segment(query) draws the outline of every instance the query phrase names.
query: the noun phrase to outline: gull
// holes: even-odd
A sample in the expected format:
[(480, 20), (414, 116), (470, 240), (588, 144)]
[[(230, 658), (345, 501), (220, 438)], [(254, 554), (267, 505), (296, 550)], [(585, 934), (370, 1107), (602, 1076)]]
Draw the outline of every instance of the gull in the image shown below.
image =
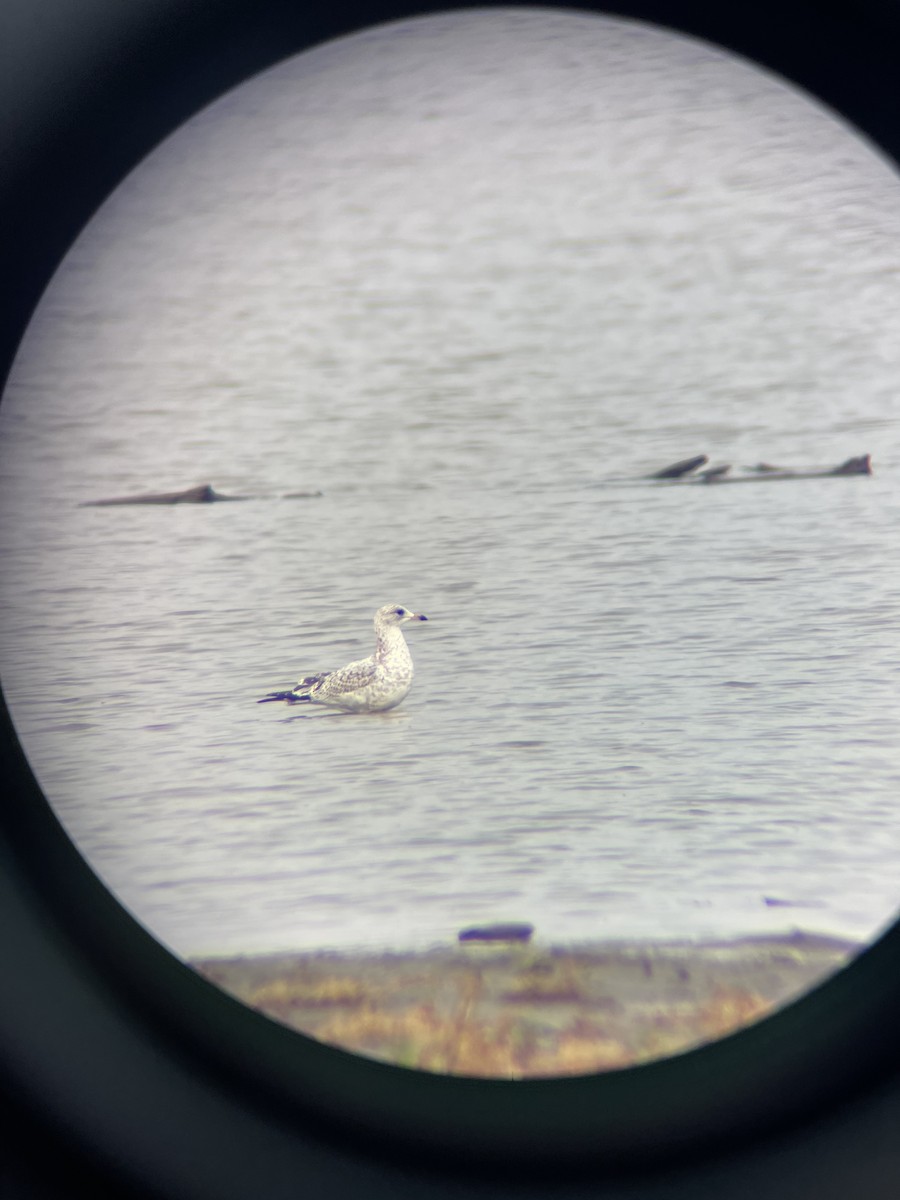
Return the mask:
[(337, 670), (305, 677), (299, 681), (291, 691), (271, 693), (257, 702), (282, 701), (289, 703), (307, 702), (353, 712), (370, 712), (387, 710), (399, 704), (407, 695), (413, 679), (413, 663), (401, 626), (407, 622), (428, 620), (425, 615), (413, 612), (398, 604), (387, 604), (375, 612), (374, 623), (376, 646), (374, 654)]

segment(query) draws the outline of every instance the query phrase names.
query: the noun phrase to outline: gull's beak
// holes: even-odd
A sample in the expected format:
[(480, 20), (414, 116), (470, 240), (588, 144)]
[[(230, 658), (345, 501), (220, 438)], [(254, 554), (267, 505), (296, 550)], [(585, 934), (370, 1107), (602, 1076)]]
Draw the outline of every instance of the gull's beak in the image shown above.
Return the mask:
[(423, 621), (427, 621), (428, 617), (424, 614), (414, 613), (412, 615), (412, 619)]

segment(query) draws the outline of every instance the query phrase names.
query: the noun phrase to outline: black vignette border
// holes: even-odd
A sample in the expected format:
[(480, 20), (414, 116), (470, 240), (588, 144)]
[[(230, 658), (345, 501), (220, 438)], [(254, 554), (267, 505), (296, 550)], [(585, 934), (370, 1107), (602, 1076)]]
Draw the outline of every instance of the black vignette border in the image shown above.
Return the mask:
[[(91, 0), (1, 0), (0, 37), (4, 169), (0, 189), (4, 238), (0, 271), (5, 293), (0, 342), (3, 378), (39, 295), (71, 241), (103, 198), (152, 146), (224, 89), (310, 44), (378, 22), (462, 5), (353, 4), (322, 8), (277, 0)], [(895, 65), (900, 44), (900, 4), (867, 0), (857, 4), (788, 2), (734, 6), (660, 2), (614, 3), (596, 11), (654, 22), (711, 40), (785, 75), (841, 113), (896, 159), (900, 159), (899, 98)], [(666, 1178), (574, 1182), (554, 1189), (554, 1194), (653, 1197), (807, 1196), (900, 1195), (900, 1085), (896, 1061), (864, 1098), (851, 1097), (842, 1110), (731, 1160), (683, 1165)], [(7, 1175), (12, 1196), (77, 1194), (83, 1184), (111, 1195), (163, 1194), (149, 1164), (126, 1160), (134, 1148), (101, 1156), (18, 1105), (13, 1076), (3, 1070), (14, 1140), (7, 1134)], [(364, 1182), (370, 1196), (520, 1195), (523, 1185), (473, 1179), (453, 1190), (423, 1174), (407, 1174), (388, 1167), (357, 1174), (357, 1149), (348, 1145), (346, 1156), (308, 1152), (306, 1183), (341, 1196)], [(110, 999), (76, 957), (59, 956), (61, 942), (42, 911), (13, 919), (16, 948), (52, 980), (66, 961), (86, 1008), (101, 1025)], [(273, 1156), (257, 1164), (260, 1191), (275, 1194), (294, 1185), (298, 1158)], [(3, 776), (19, 796), (30, 787), (9, 743), (3, 746)], [(209, 1195), (207, 1179), (184, 1181), (184, 1195)], [(18, 897), (27, 904), (36, 898), (23, 886)], [(75, 938), (77, 920), (65, 933)]]

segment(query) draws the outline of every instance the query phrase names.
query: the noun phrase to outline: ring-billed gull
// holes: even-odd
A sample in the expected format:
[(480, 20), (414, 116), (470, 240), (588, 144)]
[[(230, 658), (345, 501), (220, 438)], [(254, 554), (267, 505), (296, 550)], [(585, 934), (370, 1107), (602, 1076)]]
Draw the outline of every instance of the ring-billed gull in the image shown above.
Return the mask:
[(410, 621), (426, 621), (427, 617), (395, 604), (388, 604), (377, 610), (374, 619), (376, 646), (373, 656), (349, 664), (338, 670), (305, 677), (299, 681), (291, 691), (273, 693), (261, 699), (259, 703), (278, 700), (290, 703), (308, 702), (354, 712), (366, 712), (387, 710), (399, 704), (408, 693), (413, 679), (413, 663), (401, 626)]

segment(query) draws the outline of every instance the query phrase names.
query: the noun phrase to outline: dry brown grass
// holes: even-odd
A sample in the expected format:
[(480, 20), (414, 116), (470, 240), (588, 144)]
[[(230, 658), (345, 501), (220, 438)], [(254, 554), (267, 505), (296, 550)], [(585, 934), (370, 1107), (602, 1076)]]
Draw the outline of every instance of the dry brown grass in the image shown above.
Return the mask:
[(390, 1016), (371, 1009), (335, 1017), (316, 1032), (322, 1041), (398, 1064), (434, 1072), (496, 1078), (521, 1078), (532, 1076), (589, 1073), (628, 1065), (633, 1060), (625, 1048), (614, 1039), (564, 1032), (549, 1039), (542, 1036), (526, 1022), (509, 1017), (493, 1022), (442, 1020), (429, 1005), (421, 1005)]
[(358, 980), (336, 977), (327, 977), (319, 980), (287, 979), (278, 979), (253, 989), (246, 997), (247, 1004), (267, 1012), (293, 1008), (351, 1006), (362, 1004), (370, 993)]
[(715, 989), (711, 998), (699, 1011), (699, 1025), (706, 1040), (719, 1038), (757, 1020), (771, 1010), (772, 1004), (757, 992), (722, 986)]
[(526, 967), (512, 978), (512, 986), (502, 993), (503, 1000), (508, 1003), (572, 1003), (579, 1004), (585, 1000), (584, 982), (579, 979), (576, 961), (572, 958), (567, 957), (552, 961), (548, 966), (539, 962)]
[[(322, 1041), (400, 1065), (436, 1072), (483, 1077), (518, 1078), (593, 1073), (622, 1068), (676, 1053), (721, 1036), (764, 1015), (771, 1005), (755, 994), (724, 988), (701, 1007), (680, 1006), (669, 1010), (648, 1011), (624, 1029), (621, 1021), (605, 1024), (576, 1010), (568, 1020), (552, 1024), (518, 1012), (518, 1002), (491, 1019), (480, 1018), (474, 1013), (475, 997), (464, 997), (456, 1013), (444, 1016), (428, 1003), (413, 1006), (387, 1013), (367, 1004), (351, 1013), (337, 1014), (315, 1028), (315, 1036)], [(543, 991), (539, 1001), (546, 1006), (548, 995), (560, 995)]]

